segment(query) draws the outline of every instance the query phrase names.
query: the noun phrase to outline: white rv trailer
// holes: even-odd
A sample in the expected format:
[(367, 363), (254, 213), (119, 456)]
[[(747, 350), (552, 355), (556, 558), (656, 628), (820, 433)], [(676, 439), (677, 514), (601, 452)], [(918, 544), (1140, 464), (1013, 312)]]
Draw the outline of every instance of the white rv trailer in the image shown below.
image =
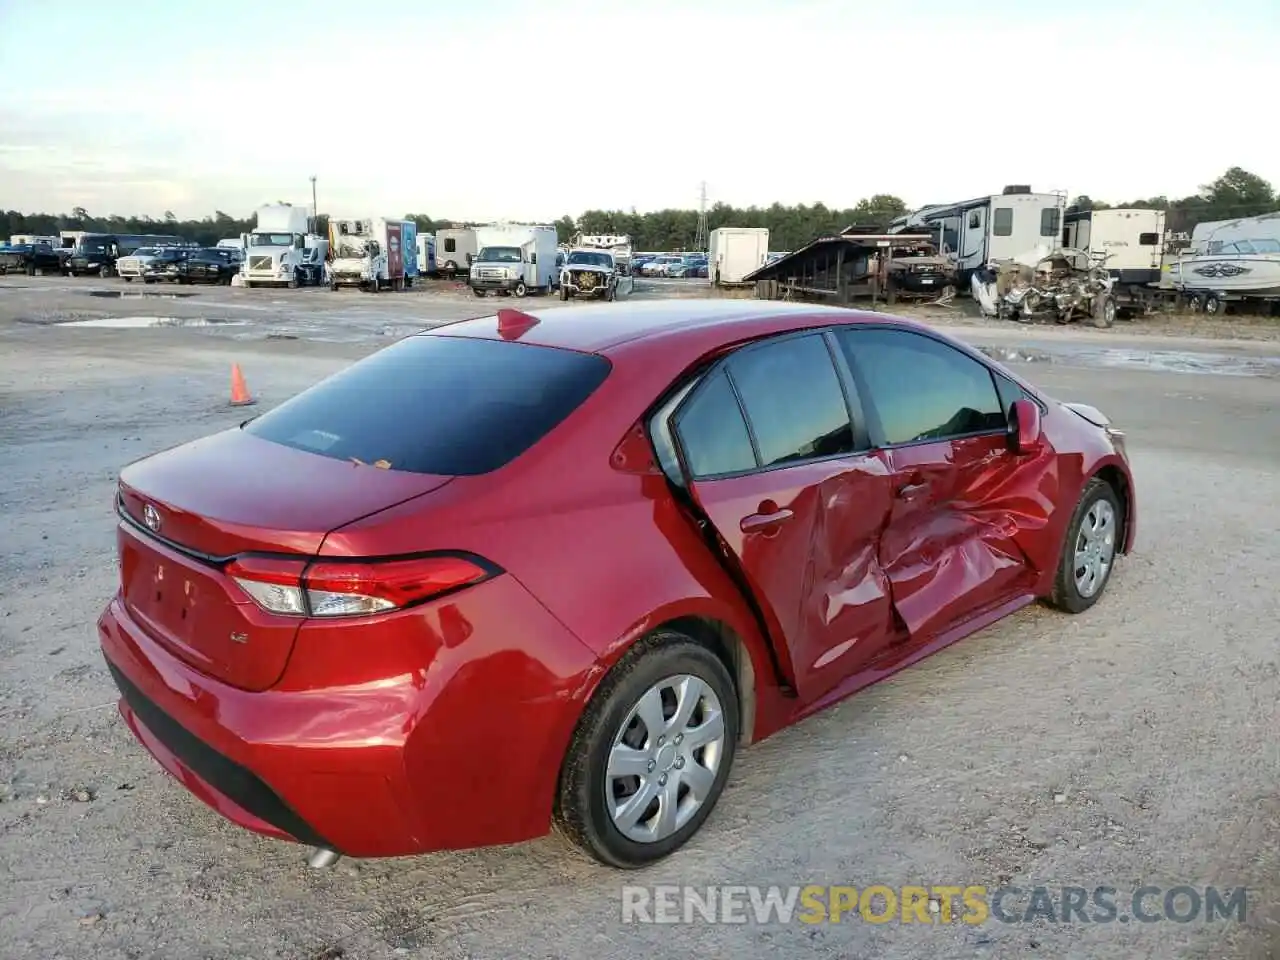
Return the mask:
[(1067, 214), (1064, 219), (1063, 246), (1087, 252), (1093, 260), (1100, 262), (1120, 285), (1147, 285), (1159, 283), (1165, 231), (1165, 212), (1154, 209), (1133, 208), (1083, 211)]
[(926, 230), (938, 234), (938, 248), (957, 262), (957, 288), (967, 291), (973, 272), (991, 262), (1022, 256), (1041, 248), (1046, 255), (1062, 246), (1062, 228), (1067, 199), (1065, 192), (1033, 193), (1027, 185), (1006, 186), (1002, 193), (949, 204), (930, 205), (893, 221), (888, 228), (889, 233)]
[(472, 228), (449, 227), (437, 230), (435, 255), (438, 272), (451, 279), (459, 275), (467, 276), (478, 250), (476, 230)]

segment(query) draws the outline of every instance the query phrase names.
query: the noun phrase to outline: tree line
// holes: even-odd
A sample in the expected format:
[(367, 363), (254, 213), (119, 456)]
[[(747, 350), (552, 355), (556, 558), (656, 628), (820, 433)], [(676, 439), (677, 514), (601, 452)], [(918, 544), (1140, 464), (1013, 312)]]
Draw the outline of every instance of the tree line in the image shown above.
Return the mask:
[[(909, 209), (899, 197), (875, 194), (851, 208), (837, 209), (823, 204), (736, 208), (719, 202), (706, 210), (708, 231), (721, 226), (768, 227), (773, 250), (792, 250), (819, 236), (834, 234), (851, 225), (882, 226)], [(1167, 230), (1189, 232), (1199, 222), (1259, 215), (1280, 208), (1280, 198), (1268, 180), (1234, 166), (1194, 195), (1175, 199), (1159, 196), (1112, 204), (1085, 195), (1075, 196), (1067, 210), (1147, 207), (1165, 210)], [(83, 230), (106, 233), (175, 235), (206, 245), (253, 230), (256, 217), (237, 218), (221, 211), (199, 220), (180, 220), (169, 210), (159, 219), (148, 216), (95, 216), (78, 206), (68, 214), (26, 214), (12, 210), (0, 212), (0, 239), (16, 234), (55, 235), (62, 230)], [(669, 209), (650, 212), (590, 210), (575, 218), (567, 214), (554, 221), (561, 242), (566, 243), (576, 234), (630, 234), (636, 250), (693, 250), (698, 240), (699, 210)], [(404, 215), (417, 223), (420, 231), (433, 232), (444, 227), (477, 224), (417, 213)], [(327, 232), (327, 217), (321, 213), (314, 227), (322, 234)]]

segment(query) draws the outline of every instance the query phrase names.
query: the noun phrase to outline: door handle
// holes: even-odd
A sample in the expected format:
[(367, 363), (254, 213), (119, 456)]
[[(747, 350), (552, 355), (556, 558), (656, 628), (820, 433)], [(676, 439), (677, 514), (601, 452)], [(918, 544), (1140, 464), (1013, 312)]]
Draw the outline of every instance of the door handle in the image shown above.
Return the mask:
[(791, 510), (783, 508), (772, 512), (753, 514), (743, 518), (740, 523), (740, 528), (743, 533), (748, 533), (768, 529), (791, 519), (794, 515)]
[(907, 483), (897, 489), (897, 495), (900, 499), (909, 500), (915, 498), (927, 490), (929, 486), (927, 482)]

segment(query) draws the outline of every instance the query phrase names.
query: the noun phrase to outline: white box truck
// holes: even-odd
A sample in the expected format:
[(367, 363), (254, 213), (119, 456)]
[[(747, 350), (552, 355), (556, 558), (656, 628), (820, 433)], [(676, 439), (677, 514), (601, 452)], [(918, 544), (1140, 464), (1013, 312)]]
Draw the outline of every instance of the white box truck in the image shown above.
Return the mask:
[(241, 236), (245, 254), (240, 275), (244, 286), (269, 285), (285, 285), (291, 287), (302, 285), (316, 285), (322, 282), (324, 264), (328, 250), (328, 241), (310, 232), (310, 220), (306, 208), (286, 203), (264, 205), (256, 210), (257, 221), (254, 230)]
[(411, 285), (417, 269), (416, 223), (398, 218), (377, 217), (357, 220), (331, 220), (329, 225), (331, 258), (329, 265), (329, 280), (331, 291), (346, 286), (356, 286), (371, 293), (385, 289), (402, 290)]
[(522, 297), (531, 292), (544, 294), (550, 292), (558, 281), (557, 255), (559, 251), (556, 227), (548, 225), (497, 224), (475, 230), (478, 250), (471, 268), (470, 285), (476, 295), (483, 298), (490, 290), (500, 295), (511, 294)]
[(765, 228), (751, 228), (721, 227), (710, 232), (709, 239), (709, 276), (713, 286), (742, 284), (744, 277), (766, 264), (769, 250), (769, 230)]

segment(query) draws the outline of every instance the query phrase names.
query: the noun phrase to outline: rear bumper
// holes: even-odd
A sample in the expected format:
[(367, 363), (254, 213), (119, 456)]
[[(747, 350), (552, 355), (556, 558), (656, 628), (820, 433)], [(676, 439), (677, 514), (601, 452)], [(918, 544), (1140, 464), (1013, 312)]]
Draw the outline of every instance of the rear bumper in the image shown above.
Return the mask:
[(377, 627), (366, 623), (301, 629), (296, 650), (278, 686), (263, 692), (242, 691), (201, 673), (145, 635), (116, 596), (97, 624), (103, 653), (121, 693), (120, 711), (131, 731), (156, 760), (194, 795), (230, 821), (259, 834), (324, 847), (355, 857), (395, 856), (523, 841), (547, 833), (562, 759), (582, 705), (595, 657), (509, 575), (424, 607), (388, 616)]

